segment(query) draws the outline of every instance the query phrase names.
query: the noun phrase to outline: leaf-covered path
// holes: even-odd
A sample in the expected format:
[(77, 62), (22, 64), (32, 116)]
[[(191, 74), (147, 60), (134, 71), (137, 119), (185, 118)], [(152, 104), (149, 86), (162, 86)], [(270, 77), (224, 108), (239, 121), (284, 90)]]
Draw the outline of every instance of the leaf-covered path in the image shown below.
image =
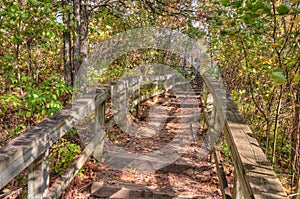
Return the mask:
[[(193, 107), (183, 106), (179, 104), (178, 98), (183, 97), (187, 97), (188, 93), (183, 92), (175, 94), (170, 92), (164, 97), (162, 96), (144, 101), (140, 106), (141, 116), (139, 119), (131, 117), (131, 120), (136, 124), (135, 128), (128, 130), (132, 132), (143, 132), (143, 134), (134, 136), (130, 133), (125, 133), (119, 128), (113, 128), (110, 133), (105, 143), (105, 151), (111, 151), (116, 146), (121, 147), (126, 153), (116, 153), (106, 154), (104, 163), (99, 164), (95, 160), (91, 159), (87, 162), (84, 172), (84, 177), (77, 177), (72, 184), (67, 190), (63, 198), (161, 198), (221, 198), (221, 193), (218, 187), (218, 180), (214, 163), (208, 162), (209, 158), (207, 153), (205, 158), (201, 152), (201, 147), (205, 133), (199, 124), (191, 129), (189, 124), (180, 125), (180, 117), (190, 116)], [(137, 165), (132, 164), (134, 157), (129, 154), (145, 154), (154, 152), (158, 150), (172, 142), (178, 133), (182, 133), (190, 130), (194, 133), (193, 140), (185, 149), (181, 156), (176, 161), (157, 170), (146, 169), (146, 170), (137, 169)], [(194, 100), (201, 101), (199, 85), (194, 84)], [(228, 170), (226, 175), (232, 179), (232, 171)], [(197, 109), (201, 110), (199, 104)], [(189, 102), (186, 98), (185, 102)]]

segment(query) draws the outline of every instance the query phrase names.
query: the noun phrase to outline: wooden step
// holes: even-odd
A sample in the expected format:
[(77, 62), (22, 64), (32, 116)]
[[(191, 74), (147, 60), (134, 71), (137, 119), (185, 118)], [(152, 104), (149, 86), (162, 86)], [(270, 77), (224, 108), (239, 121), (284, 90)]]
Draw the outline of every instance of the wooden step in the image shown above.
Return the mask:
[(129, 199), (183, 199), (188, 199), (205, 198), (205, 197), (198, 195), (179, 195), (181, 194), (163, 192), (155, 190), (153, 187), (149, 186), (135, 184), (125, 183), (120, 183), (112, 185), (109, 185), (102, 181), (98, 181), (100, 182), (94, 182), (91, 187), (91, 196), (94, 198), (108, 198)]
[(125, 183), (120, 183), (112, 185), (108, 185), (106, 184), (102, 181), (98, 182), (96, 182), (92, 184), (91, 191), (91, 195), (95, 198), (108, 198), (129, 199), (142, 199), (146, 198), (159, 199), (171, 199), (176, 197), (177, 196), (173, 193), (169, 193), (159, 192), (150, 187), (141, 185)]

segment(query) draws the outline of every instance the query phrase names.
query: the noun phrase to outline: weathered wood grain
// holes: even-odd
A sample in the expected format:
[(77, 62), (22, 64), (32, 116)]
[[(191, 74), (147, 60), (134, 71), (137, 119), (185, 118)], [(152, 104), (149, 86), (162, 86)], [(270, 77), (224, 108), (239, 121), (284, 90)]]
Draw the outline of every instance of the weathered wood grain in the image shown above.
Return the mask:
[(231, 195), (226, 178), (222, 162), (221, 163), (221, 158), (220, 151), (219, 147), (214, 147), (213, 154), (214, 154), (215, 164), (216, 164), (218, 177), (220, 182), (219, 182), (222, 194), (223, 194), (223, 199), (230, 199), (232, 198)]
[[(51, 146), (67, 132), (71, 128), (75, 125), (88, 114), (95, 109), (95, 93), (91, 92), (82, 97), (73, 103), (72, 106), (68, 106), (43, 121), (33, 128), (27, 131), (22, 135), (16, 138), (9, 143), (5, 146), (0, 149), (0, 189), (12, 180), (18, 174), (32, 163), (46, 151)], [(97, 96), (99, 103), (107, 97), (107, 93), (102, 93), (101, 96)]]
[(230, 150), (236, 172), (238, 176), (238, 179), (241, 184), (242, 193), (245, 198), (249, 199), (253, 198), (258, 199), (273, 198), (271, 199), (284, 198), (288, 198), (273, 169), (259, 145), (253, 133), (244, 120), (236, 105), (228, 93), (226, 93), (221, 81), (220, 81), (206, 73), (202, 76), (209, 91), (213, 95), (214, 101), (214, 105), (220, 117), (224, 122), (224, 133), (226, 140), (230, 147)]
[(29, 166), (28, 171), (28, 198), (36, 198), (34, 199), (43, 198), (44, 191), (48, 189), (49, 183), (49, 150), (45, 150), (47, 151), (39, 157), (39, 158), (34, 161), (34, 163)]

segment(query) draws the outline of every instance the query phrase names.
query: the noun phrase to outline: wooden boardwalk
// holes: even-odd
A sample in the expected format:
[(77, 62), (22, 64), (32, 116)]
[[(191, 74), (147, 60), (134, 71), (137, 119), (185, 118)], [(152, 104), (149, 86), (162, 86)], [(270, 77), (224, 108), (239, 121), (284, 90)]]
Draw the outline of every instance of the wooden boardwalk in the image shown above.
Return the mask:
[[(169, 92), (166, 95), (144, 101), (140, 106), (140, 112), (141, 116), (147, 116), (141, 121), (136, 121), (138, 125), (128, 128), (128, 135), (139, 131), (139, 135), (135, 137), (124, 137), (122, 131), (115, 129), (115, 135), (121, 136), (117, 140), (119, 145), (124, 151), (118, 151), (114, 152), (111, 148), (116, 145), (111, 143), (104, 147), (104, 167), (110, 168), (111, 177), (100, 170), (96, 180), (91, 187), (90, 197), (93, 198), (192, 198), (221, 198), (221, 193), (218, 188), (218, 183), (216, 170), (214, 164), (208, 161), (209, 152), (200, 155), (203, 139), (203, 130), (197, 121), (191, 130), (190, 123), (181, 121), (182, 117), (187, 121), (193, 120), (193, 112), (197, 108), (200, 114), (200, 107), (199, 102), (201, 102), (200, 89), (200, 85), (193, 84), (193, 94), (186, 91), (181, 91), (176, 94)], [(149, 155), (167, 145), (171, 145), (168, 149), (171, 153), (163, 151), (164, 154), (155, 153), (153, 156)], [(172, 141), (179, 134), (181, 145), (175, 146)], [(169, 158), (176, 153), (174, 149), (181, 153), (178, 157), (171, 159)], [(118, 169), (124, 171), (118, 176), (112, 174), (119, 173), (113, 169)], [(159, 106), (159, 108), (151, 112), (151, 107)], [(197, 107), (192, 106), (196, 101)], [(108, 138), (104, 143), (109, 143)], [(130, 180), (130, 176), (136, 177)], [(180, 105), (180, 101), (185, 103)], [(182, 151), (178, 150), (180, 146)], [(174, 148), (172, 153), (171, 147)]]

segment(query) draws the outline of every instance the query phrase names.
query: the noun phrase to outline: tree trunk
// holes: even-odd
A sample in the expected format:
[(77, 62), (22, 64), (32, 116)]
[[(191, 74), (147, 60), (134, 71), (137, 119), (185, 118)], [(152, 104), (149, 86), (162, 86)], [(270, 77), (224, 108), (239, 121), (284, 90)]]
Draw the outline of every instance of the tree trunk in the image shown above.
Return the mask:
[[(71, 14), (68, 10), (66, 14), (65, 12), (63, 15), (63, 21), (67, 28), (63, 33), (64, 45), (64, 74), (66, 85), (71, 87), (72, 85), (73, 87), (73, 78), (74, 76), (72, 64), (72, 50), (71, 45), (72, 47), (71, 34), (71, 25), (70, 27)], [(63, 8), (70, 3), (69, 0), (63, 0), (62, 3)]]
[(85, 80), (81, 79), (85, 76), (86, 70), (85, 66), (84, 64), (87, 58), (88, 52), (89, 43), (88, 38), (88, 29), (89, 21), (88, 6), (88, 2), (85, 1), (82, 5), (80, 0), (75, 0), (73, 1), (74, 5), (74, 20), (76, 25), (74, 43), (74, 70), (75, 76), (74, 81), (81, 80), (73, 83), (75, 84), (80, 83), (77, 85), (75, 85), (80, 87), (79, 89), (83, 92), (84, 92), (88, 91), (86, 89)]
[(80, 48), (81, 60), (81, 64), (86, 60), (88, 53), (89, 46), (88, 33), (89, 20), (88, 9), (88, 4), (87, 0), (85, 0), (85, 1), (84, 5), (81, 5), (80, 14), (81, 18), (79, 19), (81, 20), (80, 25)]
[(76, 25), (75, 32), (74, 42), (73, 53), (74, 59), (73, 57), (74, 63), (74, 69), (75, 75), (78, 70), (79, 70), (80, 66), (80, 46), (80, 32), (81, 27), (80, 12), (80, 0), (75, 0), (73, 1), (74, 15), (74, 21)]
[[(295, 187), (295, 193), (300, 193), (300, 84), (299, 82), (296, 86), (296, 94), (295, 107), (293, 123), (292, 142), (292, 151), (291, 156), (293, 160), (292, 164), (295, 166), (296, 170), (294, 175), (295, 175), (294, 181), (296, 186)], [(300, 199), (300, 195), (298, 195), (293, 198), (295, 199)]]

